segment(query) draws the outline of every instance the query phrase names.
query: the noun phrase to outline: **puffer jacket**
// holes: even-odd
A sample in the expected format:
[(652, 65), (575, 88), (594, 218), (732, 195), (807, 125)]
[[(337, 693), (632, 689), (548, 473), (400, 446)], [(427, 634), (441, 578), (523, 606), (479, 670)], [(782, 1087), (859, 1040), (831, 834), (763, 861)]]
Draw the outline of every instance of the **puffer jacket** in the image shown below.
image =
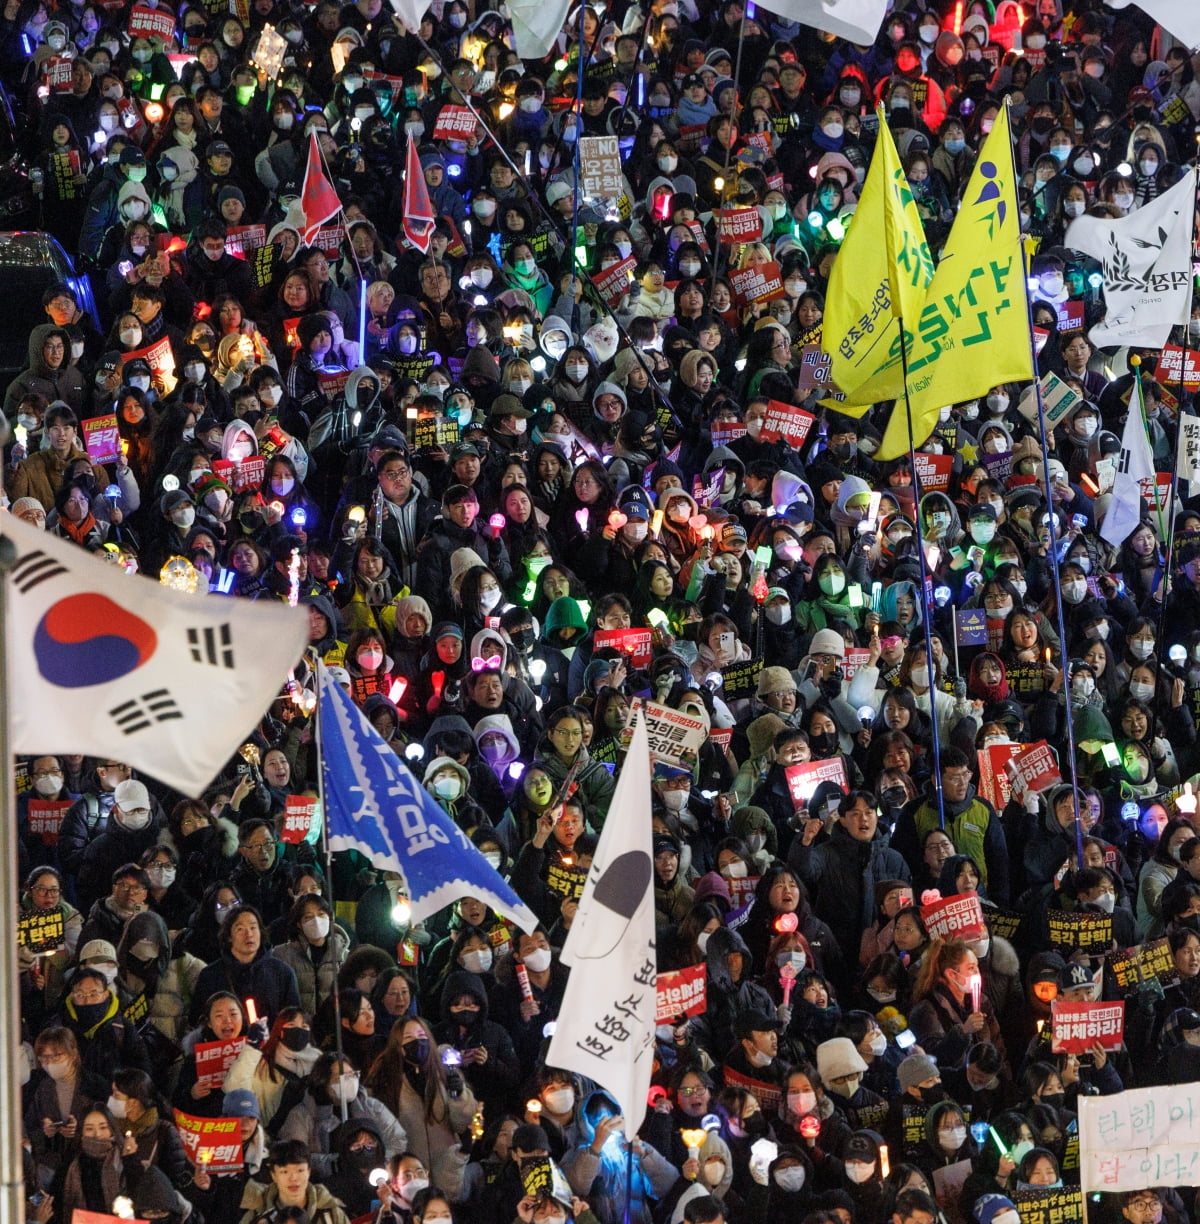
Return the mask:
[[(84, 404), (84, 382), (79, 370), (69, 364), (71, 341), (67, 331), (52, 323), (44, 323), (32, 328), (28, 338), (28, 367), (9, 384), (5, 399), (5, 415), (15, 416), (18, 403), (26, 394), (35, 393), (44, 397), (50, 405), (59, 400), (68, 405), (77, 415), (82, 412)], [(42, 351), (45, 340), (56, 334), (64, 343), (64, 360), (60, 367), (52, 369), (45, 364)], [(52, 503), (43, 502), (48, 511)]]
[[(171, 1040), (178, 1042), (188, 1029), (187, 1018), (194, 995), (195, 986), (204, 965), (198, 958), (186, 952), (175, 955), (165, 921), (156, 913), (148, 911), (131, 917), (122, 934), (116, 949), (122, 981), (135, 997), (148, 992), (146, 1019)], [(131, 957), (130, 949), (141, 940), (152, 940), (159, 949), (158, 958), (150, 965), (142, 966)]]
[(314, 1015), (320, 1004), (329, 997), (335, 987), (338, 967), (343, 963), (349, 948), (349, 939), (336, 923), (331, 923), (326, 950), (320, 960), (314, 963), (308, 945), (301, 935), (272, 948), (272, 954), (292, 969), (295, 974), (300, 995), (300, 1006), (307, 1016)]
[[(301, 1102), (288, 1113), (280, 1132), (280, 1139), (300, 1139), (308, 1149), (314, 1176), (325, 1179), (335, 1170), (336, 1157), (331, 1140), (333, 1133), (342, 1122), (341, 1108), (330, 1100), (323, 1091), (318, 1095), (310, 1088)], [(406, 1151), (408, 1142), (404, 1128), (386, 1107), (372, 1096), (360, 1089), (354, 1099), (347, 1103), (347, 1118), (362, 1118), (371, 1122), (381, 1137), (387, 1159)]]

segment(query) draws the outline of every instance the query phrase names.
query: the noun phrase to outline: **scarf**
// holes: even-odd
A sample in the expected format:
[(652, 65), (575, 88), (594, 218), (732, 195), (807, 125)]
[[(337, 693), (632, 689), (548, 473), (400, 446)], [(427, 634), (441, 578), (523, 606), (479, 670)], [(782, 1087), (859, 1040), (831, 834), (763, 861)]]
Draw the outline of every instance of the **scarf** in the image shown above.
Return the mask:
[(80, 524), (73, 524), (63, 516), (59, 521), (65, 532), (76, 544), (82, 545), (90, 533), (96, 529), (98, 523), (90, 512)]
[[(110, 990), (109, 995), (109, 1002), (106, 1010), (97, 1023), (83, 1033), (84, 1038), (88, 1040), (92, 1039), (100, 1028), (113, 1019), (117, 1012), (119, 1004), (115, 993)], [(81, 1023), (73, 998), (67, 998), (66, 1009), (68, 1016), (77, 1023)]]

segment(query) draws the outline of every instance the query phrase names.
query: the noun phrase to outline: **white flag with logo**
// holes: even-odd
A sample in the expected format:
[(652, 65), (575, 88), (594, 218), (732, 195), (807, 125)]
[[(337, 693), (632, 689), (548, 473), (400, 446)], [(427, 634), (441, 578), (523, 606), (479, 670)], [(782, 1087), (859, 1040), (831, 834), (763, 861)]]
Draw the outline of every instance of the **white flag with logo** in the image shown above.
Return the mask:
[(1176, 474), (1181, 479), (1192, 481), (1200, 481), (1200, 418), (1190, 413), (1182, 413), (1178, 421), (1179, 435), (1178, 460)]
[(572, 969), (546, 1061), (548, 1065), (573, 1070), (601, 1085), (616, 1101), (625, 1119), (624, 1135), (633, 1137), (643, 1121), (653, 1065), (656, 1006), (656, 967), (649, 742), (643, 720), (639, 716), (571, 929), (560, 959)]
[(255, 727), (286, 681), (308, 641), (306, 611), (281, 604), (179, 592), (104, 562), (73, 545), (5, 513), (0, 525), (18, 552), (7, 579), (7, 645), (11, 748), (14, 753), (80, 754), (121, 760), (190, 796), (199, 796)]
[[(1167, 32), (1186, 44), (1190, 48), (1200, 47), (1200, 6), (1193, 0), (1137, 0), (1137, 5)], [(1134, 0), (1105, 0), (1112, 9), (1122, 9), (1129, 6)]]
[(1117, 470), (1112, 491), (1112, 498), (1100, 528), (1101, 537), (1117, 548), (1139, 524), (1141, 515), (1142, 480), (1155, 478), (1153, 459), (1145, 422), (1140, 380), (1135, 377), (1123, 434)]
[(569, 0), (509, 0), (507, 8), (512, 23), (514, 44), (518, 56), (527, 60), (538, 60), (544, 58), (550, 51), (568, 16)]
[(887, 0), (777, 0), (771, 6), (771, 11), (782, 17), (843, 38), (860, 45), (868, 45), (874, 42), (888, 9)]
[(1095, 345), (1104, 347), (1135, 346), (1162, 348), (1173, 326), (1188, 323), (1192, 293), (1191, 244), (1197, 173), (1192, 168), (1173, 188), (1128, 216), (1114, 220), (1085, 216), (1072, 221), (1066, 232), (1063, 245), (1091, 256), (1103, 265), (1106, 318), (1090, 330), (1089, 337)]

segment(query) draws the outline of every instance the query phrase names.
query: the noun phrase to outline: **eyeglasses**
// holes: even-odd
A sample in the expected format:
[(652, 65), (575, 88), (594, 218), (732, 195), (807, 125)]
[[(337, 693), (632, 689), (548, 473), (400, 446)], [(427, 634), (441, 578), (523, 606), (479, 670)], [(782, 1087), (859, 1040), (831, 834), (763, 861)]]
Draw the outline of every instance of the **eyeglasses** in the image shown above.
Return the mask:
[(707, 1094), (709, 1090), (704, 1085), (688, 1088), (679, 1088), (678, 1095), (682, 1097), (693, 1097)]
[(146, 890), (145, 886), (135, 881), (125, 881), (116, 883), (113, 887), (114, 892), (130, 893), (145, 892)]
[(245, 849), (257, 851), (261, 851), (273, 848), (273, 841), (262, 841), (255, 843), (245, 843), (243, 847)]
[(46, 896), (57, 896), (61, 895), (61, 889), (56, 886), (47, 886), (33, 885), (30, 890), (31, 893)]
[(389, 480), (398, 480), (406, 478), (411, 475), (410, 469), (406, 468), (397, 467), (386, 469), (380, 473), (380, 477)]

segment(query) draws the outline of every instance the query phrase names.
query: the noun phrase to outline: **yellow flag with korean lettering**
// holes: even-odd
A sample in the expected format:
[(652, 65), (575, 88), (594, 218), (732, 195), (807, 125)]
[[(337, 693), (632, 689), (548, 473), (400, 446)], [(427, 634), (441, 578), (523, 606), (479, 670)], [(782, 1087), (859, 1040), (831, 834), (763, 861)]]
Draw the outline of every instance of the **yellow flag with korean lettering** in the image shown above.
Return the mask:
[(899, 351), (899, 319), (917, 320), (935, 269), (916, 207), (890, 130), (881, 114), (879, 135), (860, 199), (831, 272), (823, 322), (823, 342), (831, 360), (832, 379), (847, 401), (836, 405), (839, 411), (859, 417), (874, 403), (900, 396), (903, 384)]
[[(940, 408), (985, 394), (998, 383), (1031, 380), (1034, 376), (1015, 179), (1007, 107), (998, 113), (993, 129), (982, 148), (915, 326), (905, 323), (909, 396), (911, 401), (913, 445), (921, 446), (934, 430)], [(905, 405), (901, 398), (893, 409), (876, 457), (884, 461), (906, 454), (910, 445)]]

